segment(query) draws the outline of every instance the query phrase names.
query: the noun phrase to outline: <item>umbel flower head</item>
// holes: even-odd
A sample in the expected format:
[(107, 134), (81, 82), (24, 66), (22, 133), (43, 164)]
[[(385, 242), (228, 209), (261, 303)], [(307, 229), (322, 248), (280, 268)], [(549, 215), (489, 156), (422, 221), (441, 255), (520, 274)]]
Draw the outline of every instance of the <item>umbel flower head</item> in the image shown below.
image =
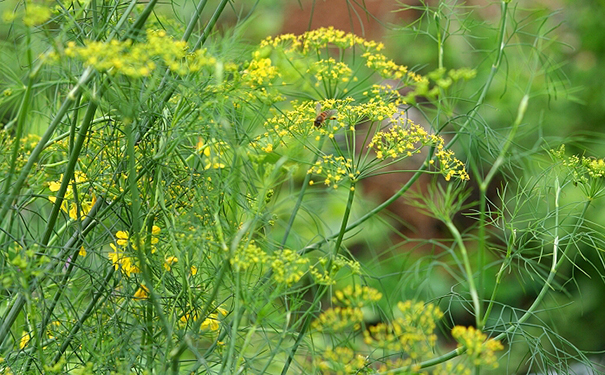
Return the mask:
[[(153, 73), (158, 66), (165, 66), (173, 72), (180, 75), (197, 72), (205, 67), (214, 66), (217, 60), (213, 57), (208, 55), (206, 50), (198, 50), (190, 53), (187, 43), (183, 41), (176, 41), (163, 30), (147, 30), (145, 41), (137, 42), (130, 40), (119, 41), (114, 39), (107, 42), (97, 41), (84, 41), (83, 45), (79, 45), (74, 41), (68, 42), (63, 51), (64, 56), (82, 61), (84, 65), (92, 67), (99, 71), (105, 71), (111, 74), (119, 74), (135, 78), (146, 77)], [(52, 60), (58, 60), (60, 55), (52, 54), (48, 57)]]

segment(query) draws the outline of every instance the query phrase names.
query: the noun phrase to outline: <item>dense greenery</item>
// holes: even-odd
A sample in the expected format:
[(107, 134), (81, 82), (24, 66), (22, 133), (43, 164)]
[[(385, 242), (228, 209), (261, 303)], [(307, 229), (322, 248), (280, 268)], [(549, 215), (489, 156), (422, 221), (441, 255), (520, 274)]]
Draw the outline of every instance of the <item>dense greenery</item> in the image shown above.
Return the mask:
[[(219, 34), (213, 30), (230, 1), (220, 0), (212, 10), (201, 0), (185, 23), (176, 10), (151, 0), (145, 4), (91, 1), (83, 3), (20, 3), (6, 11), (0, 87), (2, 194), (0, 198), (0, 294), (0, 373), (418, 373), (451, 374), (567, 371), (576, 361), (594, 367), (583, 348), (574, 346), (548, 311), (564, 311), (562, 296), (583, 272), (603, 275), (603, 223), (589, 215), (603, 193), (604, 159), (567, 153), (563, 143), (546, 137), (534, 121), (552, 92), (564, 89), (561, 70), (549, 56), (554, 26), (545, 14), (520, 9), (515, 2), (500, 1), (499, 17), (489, 23), (454, 1), (406, 9), (423, 15), (417, 21), (394, 30), (399, 38), (426, 38), (433, 44), (435, 70), (413, 70), (394, 61), (383, 43), (332, 28), (268, 37), (257, 43), (244, 39), (245, 22)], [(413, 238), (392, 206), (407, 196), (407, 209), (431, 218), (430, 224), (444, 229), (432, 238)], [(444, 54), (463, 39), (481, 60), (476, 66), (449, 66)], [(377, 202), (368, 192), (387, 175), (397, 183), (380, 187), (390, 196)]]

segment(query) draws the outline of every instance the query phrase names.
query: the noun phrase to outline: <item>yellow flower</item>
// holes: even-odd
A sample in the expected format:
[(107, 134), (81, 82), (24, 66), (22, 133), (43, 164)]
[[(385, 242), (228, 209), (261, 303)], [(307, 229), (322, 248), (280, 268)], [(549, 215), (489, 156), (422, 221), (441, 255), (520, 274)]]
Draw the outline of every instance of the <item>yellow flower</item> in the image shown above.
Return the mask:
[(166, 270), (167, 271), (171, 271), (171, 267), (174, 263), (178, 262), (178, 258), (175, 256), (169, 256), (165, 258), (165, 261), (163, 265)]
[(129, 236), (127, 231), (118, 231), (117, 233), (116, 231), (117, 244), (121, 246), (125, 246), (128, 244), (128, 240)]
[(504, 348), (500, 341), (490, 339), (488, 340), (486, 335), (473, 327), (455, 326), (452, 330), (452, 336), (458, 341), (459, 347), (466, 346), (466, 352), (473, 360), (474, 365), (478, 366), (483, 365), (490, 366), (497, 369), (498, 365), (497, 358), (494, 352), (497, 351), (503, 350)]
[(22, 336), (19, 343), (19, 348), (21, 349), (25, 348), (31, 339), (30, 333), (23, 331)]
[(220, 327), (217, 314), (215, 312), (214, 314), (210, 314), (210, 316), (203, 321), (201, 325), (201, 330), (206, 330), (210, 329), (212, 331), (217, 331)]
[(144, 285), (142, 283), (135, 293), (133, 297), (136, 299), (147, 299), (149, 295), (149, 289)]
[(86, 256), (87, 253), (84, 247), (85, 246), (81, 246), (80, 250), (79, 251), (79, 256), (83, 256), (82, 257)]
[(59, 190), (61, 183), (61, 181), (59, 180), (57, 181), (53, 181), (49, 183), (49, 189), (53, 192), (55, 192)]

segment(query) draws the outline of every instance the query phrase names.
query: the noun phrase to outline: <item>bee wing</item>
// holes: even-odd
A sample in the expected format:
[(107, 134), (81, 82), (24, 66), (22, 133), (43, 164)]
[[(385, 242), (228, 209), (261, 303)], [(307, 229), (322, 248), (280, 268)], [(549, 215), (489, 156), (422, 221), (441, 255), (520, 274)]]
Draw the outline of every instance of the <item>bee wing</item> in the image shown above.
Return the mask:
[(333, 109), (331, 110), (326, 111), (326, 118), (331, 119), (333, 119), (337, 113), (337, 110)]
[(318, 116), (321, 112), (321, 108), (322, 106), (320, 102), (318, 102), (316, 106), (316, 113)]

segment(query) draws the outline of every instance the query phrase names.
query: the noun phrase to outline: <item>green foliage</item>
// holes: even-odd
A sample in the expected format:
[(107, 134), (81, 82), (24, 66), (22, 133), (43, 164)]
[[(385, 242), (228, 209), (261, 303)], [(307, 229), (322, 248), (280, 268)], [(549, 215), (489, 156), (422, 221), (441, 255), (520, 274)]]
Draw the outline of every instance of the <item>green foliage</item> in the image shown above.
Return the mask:
[[(239, 30), (221, 37), (210, 33), (229, 1), (220, 1), (211, 12), (200, 5), (186, 25), (156, 13), (157, 3), (100, 3), (94, 1), (51, 6), (25, 2), (3, 16), (12, 26), (13, 55), (24, 56), (25, 68), (3, 67), (0, 106), (4, 124), (1, 136), (0, 255), (1, 289), (0, 372), (5, 373), (300, 373), (407, 373), (462, 374), (516, 366), (520, 338), (530, 347), (532, 370), (566, 369), (568, 357), (587, 360), (580, 350), (569, 344), (537, 315), (548, 294), (566, 288), (565, 266), (582, 270), (575, 259), (589, 252), (600, 259), (604, 240), (599, 225), (585, 219), (590, 205), (602, 196), (603, 160), (565, 154), (564, 147), (526, 163), (540, 173), (525, 175), (517, 168), (523, 157), (539, 153), (543, 139), (527, 150), (519, 141), (534, 99), (547, 92), (551, 66), (538, 65), (546, 48), (537, 43), (547, 33), (523, 34), (508, 1), (501, 2), (500, 18), (490, 37), (480, 41), (491, 66), (446, 68), (443, 58), (451, 40), (464, 33), (451, 30), (454, 19), (472, 31), (478, 21), (453, 1), (429, 8), (413, 27), (436, 43), (437, 68), (423, 76), (387, 57), (383, 44), (332, 28), (266, 38), (253, 47), (244, 43)], [(403, 194), (412, 195), (415, 207), (442, 223), (450, 235), (422, 241), (440, 251), (410, 255), (404, 269), (389, 268), (410, 240), (382, 212)], [(376, 204), (364, 199), (364, 181), (381, 175), (411, 175), (386, 201)], [(487, 125), (496, 116), (486, 104), (506, 84), (520, 88), (511, 99), (517, 111), (507, 127)], [(499, 70), (509, 47), (520, 41), (521, 51), (509, 63), (528, 63), (531, 79), (527, 85)], [(371, 263), (360, 262), (351, 249), (376, 222), (383, 222), (374, 237)], [(537, 291), (529, 305), (517, 305), (500, 289), (515, 276), (521, 287)], [(411, 194), (410, 188), (423, 175), (434, 177), (426, 189)], [(420, 111), (426, 124), (417, 124), (408, 117), (413, 110)], [(470, 201), (469, 179), (477, 183), (477, 201)], [(544, 330), (544, 337), (527, 339), (536, 326)], [(498, 184), (500, 200), (490, 199), (490, 188)], [(403, 239), (402, 244), (388, 244), (391, 233)], [(465, 227), (458, 220), (461, 213), (474, 222)], [(208, 12), (205, 29), (195, 31)], [(456, 348), (447, 350), (447, 340), (456, 341)], [(431, 279), (447, 286), (437, 290)]]

